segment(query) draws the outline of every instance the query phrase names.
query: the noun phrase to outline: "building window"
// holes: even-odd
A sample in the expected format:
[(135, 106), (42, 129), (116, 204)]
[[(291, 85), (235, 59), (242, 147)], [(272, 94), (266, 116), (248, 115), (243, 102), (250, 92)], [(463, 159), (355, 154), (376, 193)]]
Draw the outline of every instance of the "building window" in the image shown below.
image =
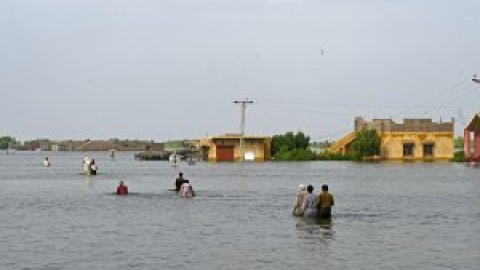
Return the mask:
[(413, 157), (414, 149), (414, 144), (412, 143), (405, 143), (407, 144), (403, 144), (403, 156), (406, 157)]
[(433, 157), (433, 155), (434, 145), (432, 144), (424, 144), (423, 147), (423, 156), (426, 157)]

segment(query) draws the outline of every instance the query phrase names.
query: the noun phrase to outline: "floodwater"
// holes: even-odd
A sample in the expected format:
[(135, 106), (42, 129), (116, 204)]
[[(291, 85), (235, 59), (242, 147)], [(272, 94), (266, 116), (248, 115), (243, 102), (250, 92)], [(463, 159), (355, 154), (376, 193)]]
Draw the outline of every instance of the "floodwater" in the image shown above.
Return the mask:
[[(81, 161), (86, 153), (17, 152), (9, 155), (0, 153), (0, 269), (78, 270), (85, 269), (117, 270), (122, 269), (360, 269), (480, 269), (480, 168), (451, 163), (387, 163), (365, 164), (345, 162), (259, 163), (232, 164), (228, 163), (198, 163), (192, 166), (182, 163), (174, 169), (168, 162), (133, 160), (133, 153), (118, 153), (114, 160), (105, 153), (89, 153), (99, 166), (99, 176), (85, 176), (81, 174)], [(316, 193), (322, 184), (328, 184), (336, 202), (331, 221), (309, 221), (293, 217), (290, 212), (299, 183), (314, 184)], [(194, 199), (179, 198), (170, 190), (179, 171), (183, 171), (198, 194)], [(132, 194), (124, 197), (112, 195), (119, 180), (124, 180)], [(51, 158), (52, 168), (42, 167), (45, 154)]]

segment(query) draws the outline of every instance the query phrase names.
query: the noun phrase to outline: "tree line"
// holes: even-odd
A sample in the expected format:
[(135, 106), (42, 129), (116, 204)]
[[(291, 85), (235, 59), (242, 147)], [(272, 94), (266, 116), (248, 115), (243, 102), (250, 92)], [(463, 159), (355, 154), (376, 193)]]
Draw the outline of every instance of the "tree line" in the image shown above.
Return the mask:
[(22, 144), (13, 137), (9, 136), (3, 136), (1, 137), (0, 138), (0, 149), (4, 150), (6, 149), (13, 148), (18, 145)]
[[(376, 156), (380, 154), (380, 138), (375, 130), (362, 130), (357, 133), (357, 137), (352, 143), (353, 152), (346, 154), (330, 153), (324, 150), (332, 144), (327, 141), (311, 143), (309, 136), (302, 132), (287, 132), (283, 134), (272, 136), (271, 155), (274, 161), (297, 161), (320, 160), (363, 160), (368, 157)], [(322, 150), (318, 153), (311, 150), (316, 146)]]

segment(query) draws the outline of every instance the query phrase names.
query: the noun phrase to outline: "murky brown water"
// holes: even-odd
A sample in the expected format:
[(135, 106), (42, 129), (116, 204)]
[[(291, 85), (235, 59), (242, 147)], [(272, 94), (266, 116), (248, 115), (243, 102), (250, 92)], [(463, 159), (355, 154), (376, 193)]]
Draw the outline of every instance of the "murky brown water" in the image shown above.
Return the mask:
[[(198, 163), (194, 167), (182, 163), (177, 169), (164, 162), (148, 162), (134, 161), (132, 153), (120, 153), (111, 161), (105, 152), (89, 154), (98, 162), (100, 174), (94, 177), (81, 176), (82, 153), (18, 153), (11, 155), (0, 154), (0, 269), (277, 269), (480, 269), (480, 169), (450, 163), (362, 164), (343, 162), (271, 163), (256, 164)], [(291, 206), (299, 183), (312, 183), (317, 189), (324, 183), (328, 183), (336, 200), (331, 223), (311, 222), (291, 217)], [(169, 191), (179, 170), (183, 171), (194, 187), (198, 196), (193, 199), (181, 199)], [(111, 195), (120, 179), (125, 180), (132, 194), (124, 198)], [(50, 155), (52, 168), (42, 168), (43, 155)]]

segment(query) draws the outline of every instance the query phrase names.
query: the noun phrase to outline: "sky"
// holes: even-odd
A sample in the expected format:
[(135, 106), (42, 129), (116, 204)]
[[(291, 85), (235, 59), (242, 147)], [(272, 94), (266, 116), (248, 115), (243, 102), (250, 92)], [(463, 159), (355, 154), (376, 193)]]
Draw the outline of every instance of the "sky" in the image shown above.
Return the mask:
[(473, 74), (480, 74), (480, 0), (361, 0), (37, 0), (1, 0), (0, 8), (0, 135), (9, 135), (21, 140), (40, 138), (61, 139), (151, 139), (157, 141), (200, 138), (206, 136), (240, 132), (241, 107), (233, 102), (247, 99), (254, 102), (246, 108), (246, 135), (271, 135), (302, 131), (315, 140), (335, 140), (352, 130), (354, 118), (359, 115), (366, 119), (389, 118), (401, 123), (404, 118), (431, 118), (435, 121), (455, 121), (455, 133), (462, 134), (465, 125), (480, 108), (480, 85), (471, 81)]

